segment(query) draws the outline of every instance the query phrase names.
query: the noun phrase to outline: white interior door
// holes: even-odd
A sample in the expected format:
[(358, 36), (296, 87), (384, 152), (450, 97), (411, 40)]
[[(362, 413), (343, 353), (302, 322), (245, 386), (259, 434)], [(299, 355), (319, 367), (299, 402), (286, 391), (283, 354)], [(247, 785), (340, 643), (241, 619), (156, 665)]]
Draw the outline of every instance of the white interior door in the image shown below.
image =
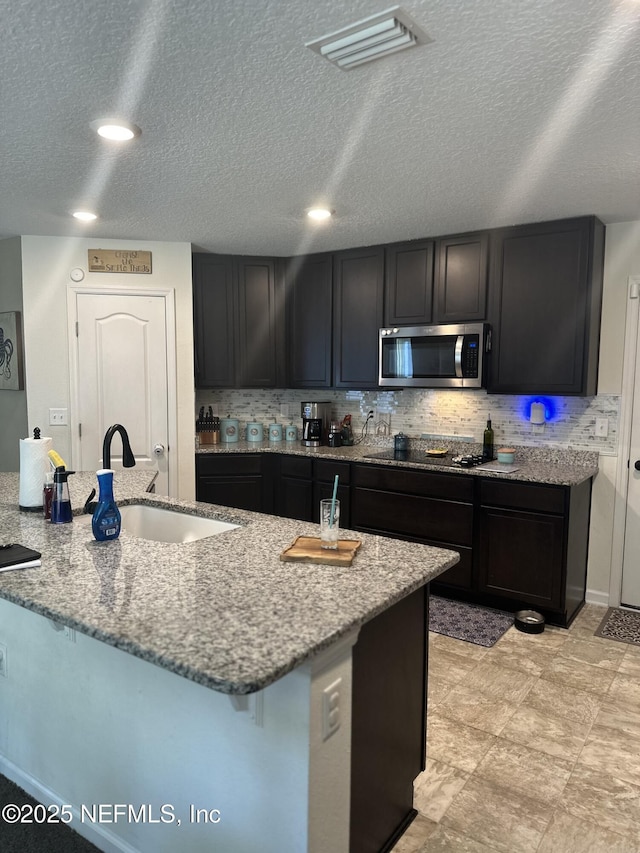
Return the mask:
[(633, 398), (627, 494), (622, 576), (621, 604), (640, 609), (640, 471), (636, 466), (640, 467), (640, 336), (637, 337), (636, 356), (633, 389)]
[[(137, 295), (76, 292), (77, 344), (77, 405), (80, 458), (74, 463), (79, 470), (96, 470), (102, 466), (103, 437), (109, 426), (119, 423), (126, 428), (136, 460), (136, 466), (150, 469), (150, 478), (157, 470), (156, 492), (169, 495), (168, 390), (167, 334), (166, 299), (159, 295)], [(111, 468), (119, 468), (122, 463), (122, 444), (120, 435), (116, 433), (111, 445)]]

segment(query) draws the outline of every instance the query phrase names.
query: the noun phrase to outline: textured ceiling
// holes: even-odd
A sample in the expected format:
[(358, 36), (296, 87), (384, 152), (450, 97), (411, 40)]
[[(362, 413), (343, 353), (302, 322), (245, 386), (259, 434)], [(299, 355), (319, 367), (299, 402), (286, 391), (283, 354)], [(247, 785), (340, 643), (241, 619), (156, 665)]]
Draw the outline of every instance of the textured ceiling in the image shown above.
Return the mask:
[[(640, 0), (409, 0), (401, 5), (435, 41), (344, 73), (304, 46), (305, 42), (389, 7), (388, 0), (44, 0), (0, 0), (3, 43), (0, 55), (0, 235), (72, 235), (190, 242), (199, 248), (220, 252), (281, 255), (334, 249), (539, 220), (594, 213), (607, 222), (640, 219)], [(141, 126), (143, 135), (124, 148), (100, 139), (89, 128), (90, 121), (115, 113)], [(329, 225), (311, 227), (303, 215), (304, 209), (321, 201), (337, 211)], [(78, 225), (68, 214), (78, 208), (95, 209), (101, 218), (89, 227)]]

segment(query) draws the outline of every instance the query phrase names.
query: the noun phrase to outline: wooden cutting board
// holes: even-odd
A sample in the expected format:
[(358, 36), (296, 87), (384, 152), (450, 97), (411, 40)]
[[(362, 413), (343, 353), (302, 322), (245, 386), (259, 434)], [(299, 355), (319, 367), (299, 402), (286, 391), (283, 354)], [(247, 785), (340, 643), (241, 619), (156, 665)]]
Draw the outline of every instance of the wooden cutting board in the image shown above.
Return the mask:
[(338, 548), (334, 550), (321, 548), (319, 537), (298, 536), (293, 543), (280, 554), (280, 561), (292, 561), (333, 565), (350, 566), (356, 554), (362, 543), (358, 540), (338, 540)]

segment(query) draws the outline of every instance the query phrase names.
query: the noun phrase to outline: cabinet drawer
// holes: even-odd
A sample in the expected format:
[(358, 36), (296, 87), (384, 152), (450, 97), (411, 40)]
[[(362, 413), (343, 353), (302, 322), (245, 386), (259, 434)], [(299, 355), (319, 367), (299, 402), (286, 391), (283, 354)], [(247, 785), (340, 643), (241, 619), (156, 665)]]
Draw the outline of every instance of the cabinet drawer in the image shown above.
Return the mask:
[(350, 481), (350, 463), (327, 460), (314, 460), (314, 479), (321, 482), (333, 482), (336, 474), (339, 475), (340, 484), (347, 485)]
[(461, 475), (439, 474), (363, 464), (354, 466), (353, 480), (355, 485), (367, 488), (398, 492), (415, 495), (471, 502), (473, 501), (473, 485), (472, 478)]
[(565, 513), (565, 487), (557, 487), (531, 484), (509, 483), (496, 480), (486, 481), (482, 480), (480, 485), (481, 504), (485, 505), (502, 506), (515, 509), (523, 509), (561, 514)]
[(282, 456), (280, 459), (280, 470), (281, 476), (288, 477), (306, 479), (311, 479), (312, 475), (312, 460), (308, 458), (297, 456)]
[(406, 536), (434, 543), (452, 543), (471, 547), (473, 538), (473, 508), (471, 504), (389, 492), (359, 488), (352, 488), (351, 524), (355, 528)]
[(262, 458), (259, 453), (242, 455), (235, 453), (211, 455), (200, 454), (196, 455), (196, 469), (198, 476), (205, 475), (260, 475), (262, 470)]

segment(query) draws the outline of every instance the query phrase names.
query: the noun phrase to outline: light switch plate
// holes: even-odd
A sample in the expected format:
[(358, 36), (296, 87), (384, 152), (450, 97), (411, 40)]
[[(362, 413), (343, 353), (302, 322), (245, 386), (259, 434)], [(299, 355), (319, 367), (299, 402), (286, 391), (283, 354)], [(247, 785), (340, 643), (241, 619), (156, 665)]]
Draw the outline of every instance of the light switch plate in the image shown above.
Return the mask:
[(68, 408), (49, 408), (49, 425), (61, 426), (62, 425), (68, 425)]

